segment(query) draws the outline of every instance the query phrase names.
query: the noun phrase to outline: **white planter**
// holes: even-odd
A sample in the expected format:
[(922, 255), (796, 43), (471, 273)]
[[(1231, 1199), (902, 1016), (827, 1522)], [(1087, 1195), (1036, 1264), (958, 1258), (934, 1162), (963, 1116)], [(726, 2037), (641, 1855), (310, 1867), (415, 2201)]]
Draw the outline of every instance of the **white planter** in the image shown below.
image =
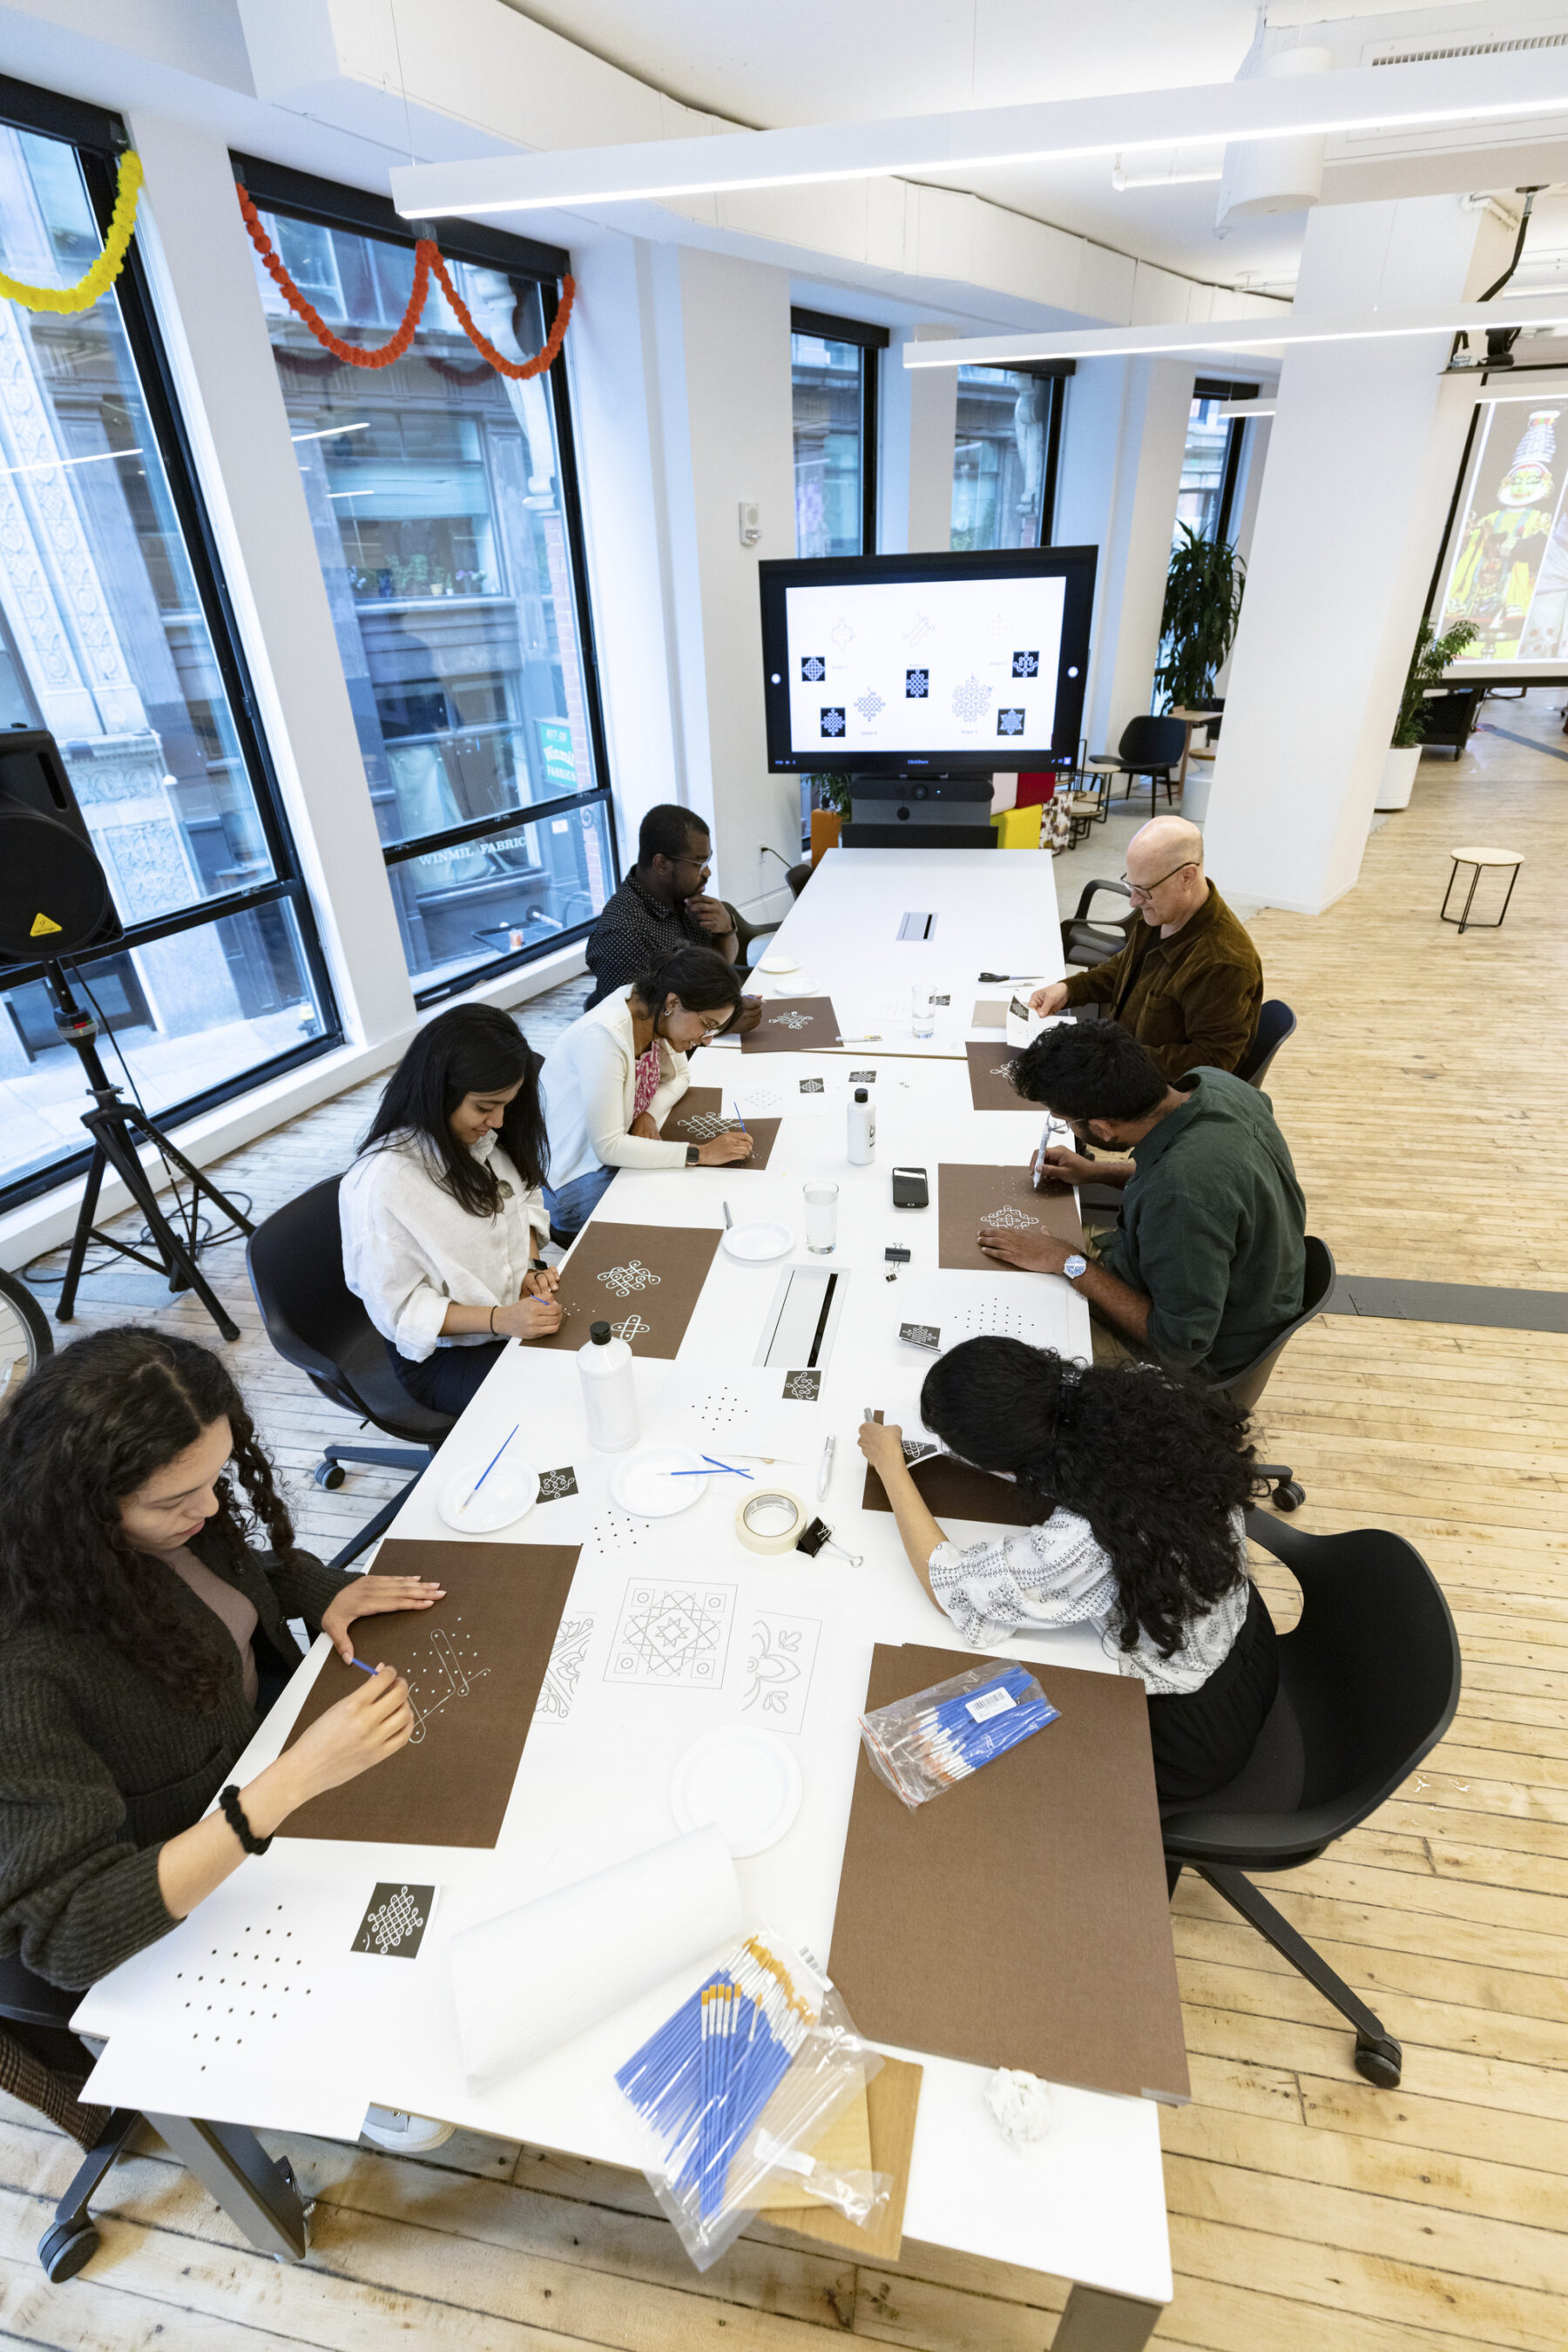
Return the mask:
[(1190, 761), (1182, 793), (1181, 814), (1190, 821), (1200, 825), (1205, 821), (1214, 772), (1214, 761), (1208, 760)]
[(1374, 804), (1376, 811), (1401, 811), (1408, 806), (1421, 755), (1420, 746), (1407, 750), (1390, 747), (1386, 753), (1382, 777)]

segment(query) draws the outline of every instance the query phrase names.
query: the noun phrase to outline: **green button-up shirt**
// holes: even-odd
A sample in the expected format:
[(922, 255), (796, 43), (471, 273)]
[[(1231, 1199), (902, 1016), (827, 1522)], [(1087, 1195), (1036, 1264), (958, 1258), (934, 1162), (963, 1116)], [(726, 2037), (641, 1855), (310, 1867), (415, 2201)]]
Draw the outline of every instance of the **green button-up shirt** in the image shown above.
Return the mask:
[(1191, 1096), (1131, 1149), (1137, 1171), (1123, 1189), (1121, 1224), (1102, 1256), (1108, 1269), (1151, 1298), (1146, 1344), (1162, 1363), (1224, 1380), (1250, 1363), (1301, 1311), (1305, 1290), (1305, 1203), (1289, 1153), (1266, 1096), (1227, 1072), (1206, 1068), (1185, 1074)]

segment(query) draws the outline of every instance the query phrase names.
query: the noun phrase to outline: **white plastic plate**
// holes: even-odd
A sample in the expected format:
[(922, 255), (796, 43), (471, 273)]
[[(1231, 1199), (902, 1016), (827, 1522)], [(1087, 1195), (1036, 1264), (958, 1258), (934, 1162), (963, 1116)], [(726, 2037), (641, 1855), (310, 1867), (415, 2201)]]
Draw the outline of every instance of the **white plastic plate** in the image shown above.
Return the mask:
[(747, 1724), (719, 1727), (697, 1738), (679, 1758), (671, 1777), (670, 1803), (678, 1826), (686, 1832), (711, 1823), (718, 1828), (733, 1857), (742, 1858), (762, 1853), (778, 1842), (792, 1825), (802, 1801), (803, 1783), (800, 1761), (776, 1734)]
[(708, 1475), (671, 1475), (676, 1472), (704, 1472), (700, 1454), (680, 1444), (662, 1444), (640, 1448), (617, 1463), (609, 1480), (611, 1498), (623, 1510), (636, 1517), (653, 1518), (676, 1515), (700, 1498), (707, 1490)]
[(481, 1534), (498, 1531), (524, 1517), (536, 1502), (540, 1485), (538, 1470), (522, 1460), (512, 1461), (510, 1454), (496, 1464), (476, 1493), (475, 1483), (483, 1473), (488, 1456), (482, 1456), (443, 1486), (436, 1496), (438, 1514), (448, 1526), (464, 1533)]
[(743, 1263), (764, 1264), (787, 1255), (796, 1244), (794, 1229), (782, 1223), (770, 1221), (755, 1221), (727, 1228), (722, 1234), (723, 1246), (728, 1254)]

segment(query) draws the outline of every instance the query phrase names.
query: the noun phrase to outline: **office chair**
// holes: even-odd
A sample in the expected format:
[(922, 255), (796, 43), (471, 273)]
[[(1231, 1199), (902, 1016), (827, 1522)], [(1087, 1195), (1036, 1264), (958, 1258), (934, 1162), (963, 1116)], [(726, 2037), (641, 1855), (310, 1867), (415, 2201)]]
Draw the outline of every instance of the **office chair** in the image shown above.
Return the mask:
[[(271, 2159), (247, 2126), (149, 2115), (147, 2119), (183, 2164), (231, 2211), (224, 2189), (242, 2182), (249, 2196), (240, 2225), (259, 2252), (301, 2261), (309, 2248), (309, 2210), (300, 2200), (293, 2170), (286, 2158)], [(134, 2109), (110, 2111), (95, 2143), (87, 2150), (38, 2244), (38, 2258), (51, 2284), (63, 2284), (82, 2269), (101, 2242), (88, 2203), (143, 2116)], [(0, 1957), (0, 2019), (68, 2034), (70, 2018), (81, 2002), (82, 1992), (55, 1987), (31, 1971), (16, 1953)]]
[[(1320, 1313), (1335, 1286), (1336, 1269), (1328, 1244), (1310, 1234), (1305, 1238), (1306, 1269), (1303, 1308), (1292, 1323), (1251, 1362), (1224, 1381), (1211, 1384), (1228, 1395), (1243, 1412), (1250, 1412), (1258, 1401), (1279, 1358), (1291, 1338)], [(1257, 1464), (1254, 1474), (1273, 1482), (1272, 1502), (1281, 1510), (1294, 1511), (1305, 1498), (1305, 1491), (1287, 1465)]]
[(339, 1176), (319, 1181), (258, 1225), (247, 1246), (247, 1269), (268, 1337), (280, 1356), (306, 1374), (329, 1401), (405, 1444), (394, 1448), (331, 1442), (323, 1447), (315, 1483), (331, 1490), (343, 1485), (345, 1463), (411, 1471), (407, 1483), (328, 1564), (334, 1568), (349, 1565), (389, 1526), (455, 1420), (420, 1403), (405, 1390), (389, 1360), (384, 1340), (343, 1278), (338, 1203)]
[(1234, 1075), (1260, 1089), (1274, 1056), (1299, 1025), (1291, 1009), (1280, 1000), (1267, 1000), (1260, 1007), (1257, 1030)]
[(1184, 723), (1173, 718), (1161, 718), (1144, 714), (1134, 717), (1122, 731), (1116, 751), (1091, 755), (1086, 764), (1089, 769), (1128, 776), (1127, 795), (1130, 800), (1133, 777), (1147, 774), (1151, 786), (1151, 819), (1154, 814), (1158, 787), (1163, 782), (1168, 802), (1173, 801), (1173, 772), (1180, 766), (1188, 736)]
[(1064, 962), (1085, 966), (1096, 964), (1118, 955), (1131, 937), (1134, 926), (1142, 919), (1134, 910), (1113, 924), (1094, 924), (1088, 919), (1088, 909), (1097, 893), (1110, 893), (1130, 899), (1130, 887), (1121, 881), (1096, 880), (1088, 883), (1081, 892), (1074, 914), (1060, 924)]
[(1193, 1867), (1350, 2021), (1356, 2032), (1354, 2064), (1363, 2078), (1383, 2089), (1399, 2086), (1403, 2052), (1377, 2018), (1243, 1874), (1289, 1870), (1311, 1861), (1376, 1811), (1428, 1755), (1452, 1723), (1460, 1692), (1461, 1661), (1456, 1629), (1443, 1592), (1424, 1560), (1402, 1537), (1373, 1528), (1317, 1537), (1248, 1512), (1249, 1538), (1291, 1570), (1304, 1601), (1300, 1624), (1279, 1640), (1279, 1689), (1250, 1759), (1237, 1780), (1211, 1795), (1163, 1810), (1163, 1835), (1173, 1896), (1183, 1867)]

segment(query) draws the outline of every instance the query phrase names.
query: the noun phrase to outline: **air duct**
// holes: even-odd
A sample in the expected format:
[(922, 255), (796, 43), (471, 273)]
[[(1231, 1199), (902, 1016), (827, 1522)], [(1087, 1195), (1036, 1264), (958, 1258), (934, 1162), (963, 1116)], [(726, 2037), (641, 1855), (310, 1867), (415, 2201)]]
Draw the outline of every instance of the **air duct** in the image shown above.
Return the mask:
[[(1327, 146), (1326, 133), (1310, 132), (1269, 141), (1240, 142), (1226, 147), (1215, 226), (1221, 231), (1240, 222), (1301, 210), (1317, 205), (1321, 194)], [(1256, 79), (1271, 79), (1332, 70), (1336, 62), (1332, 50), (1317, 47), (1299, 47), (1274, 51), (1260, 61)]]

